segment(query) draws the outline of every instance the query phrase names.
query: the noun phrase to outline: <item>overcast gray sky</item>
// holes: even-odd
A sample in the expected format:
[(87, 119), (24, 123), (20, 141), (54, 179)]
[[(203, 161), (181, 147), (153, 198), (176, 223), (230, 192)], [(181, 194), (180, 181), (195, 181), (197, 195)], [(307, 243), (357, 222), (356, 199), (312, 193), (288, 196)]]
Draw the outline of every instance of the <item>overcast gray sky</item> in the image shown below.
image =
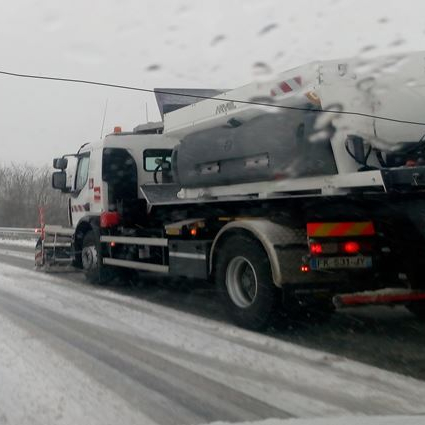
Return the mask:
[[(376, 54), (406, 50), (422, 50), (425, 44), (425, 0), (151, 0), (16, 0), (3, 4), (0, 16), (0, 69), (15, 72), (86, 79), (150, 88), (157, 87), (236, 87), (255, 79), (257, 62), (266, 63), (273, 74), (313, 60), (357, 55), (363, 48), (371, 46)], [(22, 79), (0, 76), (0, 162), (28, 162), (38, 164), (51, 163), (51, 158), (77, 149), (82, 143), (99, 138), (105, 101), (109, 99), (104, 131), (110, 131), (117, 124), (128, 130), (145, 121), (145, 105), (148, 101), (149, 119), (153, 120), (159, 117), (153, 95), (105, 88)]]

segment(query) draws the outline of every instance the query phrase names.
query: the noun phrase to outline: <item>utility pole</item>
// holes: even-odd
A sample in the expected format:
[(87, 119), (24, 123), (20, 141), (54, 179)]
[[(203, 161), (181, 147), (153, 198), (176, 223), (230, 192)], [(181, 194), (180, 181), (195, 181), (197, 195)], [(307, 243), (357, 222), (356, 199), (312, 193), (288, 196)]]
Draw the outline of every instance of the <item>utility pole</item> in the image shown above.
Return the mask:
[(107, 110), (108, 104), (108, 97), (106, 100), (103, 116), (102, 124), (101, 128), (100, 139), (104, 138), (103, 137), (104, 126), (106, 117)]

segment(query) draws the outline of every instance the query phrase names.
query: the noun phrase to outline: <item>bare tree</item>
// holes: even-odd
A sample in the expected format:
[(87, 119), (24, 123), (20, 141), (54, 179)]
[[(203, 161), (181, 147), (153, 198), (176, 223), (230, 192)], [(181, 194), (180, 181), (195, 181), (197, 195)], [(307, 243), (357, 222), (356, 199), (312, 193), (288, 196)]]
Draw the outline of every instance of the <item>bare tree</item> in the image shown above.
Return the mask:
[(23, 227), (37, 227), (39, 224), (39, 208), (42, 207), (45, 211), (46, 222), (53, 224), (67, 224), (67, 199), (58, 191), (51, 189), (51, 172), (48, 167), (37, 167), (26, 164), (12, 164), (7, 166), (0, 166), (0, 226)]

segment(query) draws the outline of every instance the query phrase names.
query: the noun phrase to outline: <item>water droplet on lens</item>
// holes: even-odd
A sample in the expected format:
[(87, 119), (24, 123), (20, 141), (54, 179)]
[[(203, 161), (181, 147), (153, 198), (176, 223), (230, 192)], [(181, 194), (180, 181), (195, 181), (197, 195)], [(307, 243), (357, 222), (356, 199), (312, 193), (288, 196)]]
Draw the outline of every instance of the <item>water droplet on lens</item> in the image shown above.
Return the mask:
[(356, 84), (356, 85), (359, 91), (367, 92), (371, 90), (375, 85), (376, 83), (376, 79), (373, 77), (367, 77), (357, 82), (359, 83)]
[(418, 84), (417, 80), (412, 78), (412, 79), (407, 80), (405, 84), (408, 87), (416, 87)]
[(256, 75), (260, 75), (269, 74), (273, 71), (272, 70), (270, 66), (264, 62), (261, 62), (259, 61), (253, 64), (253, 70)]
[(361, 50), (360, 48), (360, 53), (366, 53), (371, 51), (375, 49), (376, 47), (373, 45), (368, 45), (364, 46)]
[(275, 23), (271, 23), (273, 24), (269, 24), (264, 27), (259, 31), (258, 35), (263, 35), (270, 32), (271, 31), (277, 28), (279, 26)]
[(150, 72), (152, 71), (156, 71), (160, 70), (161, 66), (157, 64), (153, 64), (149, 65), (149, 66), (145, 68), (145, 70)]
[(213, 38), (210, 44), (211, 46), (215, 46), (216, 45), (224, 40), (225, 40), (225, 36), (222, 34), (220, 34)]
[(189, 9), (190, 8), (186, 5), (183, 5), (176, 10), (176, 14), (182, 14), (188, 11)]
[(364, 74), (372, 71), (373, 65), (370, 61), (358, 60), (360, 61), (357, 61), (354, 68), (356, 73), (360, 74)]
[(314, 143), (316, 143), (324, 141), (329, 140), (330, 136), (331, 135), (329, 130), (325, 129), (327, 130), (323, 130), (317, 131), (311, 134), (308, 138), (309, 142)]
[(405, 40), (401, 38), (394, 40), (393, 42), (388, 45), (391, 47), (397, 47), (402, 45), (405, 44)]

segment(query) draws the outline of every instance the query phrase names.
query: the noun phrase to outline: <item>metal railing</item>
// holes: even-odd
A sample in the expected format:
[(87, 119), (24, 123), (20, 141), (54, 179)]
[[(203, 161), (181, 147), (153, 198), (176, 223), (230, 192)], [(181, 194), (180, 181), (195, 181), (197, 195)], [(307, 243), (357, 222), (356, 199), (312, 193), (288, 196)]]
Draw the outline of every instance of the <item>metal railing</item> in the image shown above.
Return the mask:
[(17, 235), (33, 236), (34, 238), (38, 237), (41, 231), (41, 229), (35, 228), (25, 228), (5, 227), (0, 227), (0, 235), (8, 235), (19, 236)]

